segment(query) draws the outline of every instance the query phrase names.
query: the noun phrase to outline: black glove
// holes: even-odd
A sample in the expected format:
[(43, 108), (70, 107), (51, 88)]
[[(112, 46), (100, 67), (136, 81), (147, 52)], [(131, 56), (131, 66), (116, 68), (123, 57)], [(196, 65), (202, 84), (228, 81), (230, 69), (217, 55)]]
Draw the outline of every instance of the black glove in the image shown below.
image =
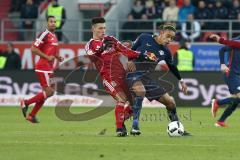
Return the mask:
[(110, 48), (115, 47), (115, 45), (114, 41), (110, 40), (104, 40), (102, 45), (99, 49), (98, 51), (101, 53), (106, 50)]

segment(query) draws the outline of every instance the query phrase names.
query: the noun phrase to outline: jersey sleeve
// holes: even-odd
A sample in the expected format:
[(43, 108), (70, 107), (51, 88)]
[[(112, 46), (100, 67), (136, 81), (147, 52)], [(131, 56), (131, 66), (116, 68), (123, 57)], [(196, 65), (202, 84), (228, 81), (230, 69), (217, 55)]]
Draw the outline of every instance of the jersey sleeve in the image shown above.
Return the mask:
[(223, 38), (220, 38), (219, 43), (222, 44), (223, 44), (227, 46), (236, 48), (240, 48), (240, 41), (234, 40), (227, 40)]
[(33, 43), (33, 46), (37, 48), (41, 48), (45, 42), (48, 32), (49, 33), (47, 30), (39, 34)]
[(123, 55), (131, 59), (136, 58), (139, 56), (139, 52), (132, 50), (128, 48), (122, 44), (121, 43), (121, 42), (114, 37), (112, 36), (107, 36), (103, 39), (111, 41), (115, 44), (116, 49), (115, 47), (115, 49)]
[(91, 61), (95, 61), (97, 59), (99, 51), (99, 48), (97, 44), (96, 46), (96, 42), (95, 44), (94, 40), (89, 41), (86, 45), (85, 48), (85, 50), (87, 55), (90, 59)]
[(138, 47), (141, 46), (142, 40), (144, 36), (142, 33), (134, 42), (132, 48), (132, 50), (137, 50)]
[(165, 48), (166, 52), (166, 55), (165, 60), (167, 64), (173, 64), (174, 63), (173, 58), (173, 57), (170, 50), (167, 48)]

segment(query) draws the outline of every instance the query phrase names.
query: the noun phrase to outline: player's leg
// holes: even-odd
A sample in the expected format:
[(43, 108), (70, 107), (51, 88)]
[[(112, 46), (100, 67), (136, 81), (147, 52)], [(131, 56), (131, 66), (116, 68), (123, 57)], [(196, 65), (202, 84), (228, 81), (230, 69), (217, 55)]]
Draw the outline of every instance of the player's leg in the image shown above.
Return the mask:
[(165, 105), (167, 110), (168, 116), (171, 122), (172, 121), (179, 121), (179, 120), (176, 109), (176, 104), (174, 98), (167, 93), (166, 93), (159, 98), (159, 102), (160, 102)]
[[(38, 101), (35, 103), (35, 105), (30, 113), (28, 114), (27, 119), (28, 120), (33, 123), (39, 123), (39, 122), (36, 117), (36, 116), (38, 112), (42, 107), (45, 101), (45, 99)], [(43, 90), (46, 94), (46, 96), (47, 98), (53, 96), (53, 95), (55, 91), (54, 87), (44, 87)]]
[(135, 82), (134, 82), (131, 89), (135, 96), (134, 95), (133, 102), (133, 120), (131, 134), (136, 135), (140, 135), (141, 133), (140, 129), (139, 128), (139, 119), (142, 107), (142, 103), (146, 93), (145, 88), (141, 81), (137, 81)]
[(227, 127), (227, 124), (225, 122), (226, 119), (235, 111), (237, 107), (240, 102), (240, 93), (239, 93), (232, 95), (232, 103), (230, 104), (229, 105), (224, 111), (218, 120), (215, 124), (215, 126), (219, 127), (219, 126), (223, 127)]
[[(36, 93), (38, 94), (34, 96), (29, 99), (25, 99), (21, 100), (21, 104), (20, 104), (22, 111), (24, 117), (26, 118), (28, 109), (28, 106), (32, 104), (32, 103), (36, 103), (42, 101), (44, 101), (47, 97), (47, 96), (44, 90), (40, 91), (42, 92)], [(38, 72), (36, 72), (36, 74), (40, 83), (40, 85), (43, 87), (41, 88), (49, 86), (47, 85), (48, 83), (48, 79), (46, 78), (46, 74), (48, 78), (48, 73)]]
[(235, 103), (230, 104), (225, 110), (219, 119), (215, 124), (215, 126), (219, 127), (219, 126), (223, 127), (227, 127), (227, 123), (226, 125), (225, 121), (236, 109), (239, 103), (233, 102)]
[(127, 134), (126, 128), (124, 124), (125, 117), (124, 108), (126, 103), (126, 99), (127, 99), (125, 94), (122, 92), (118, 92), (114, 97), (116, 101), (115, 112), (116, 129), (117, 136), (126, 136)]
[[(55, 88), (54, 81), (52, 80), (54, 76), (53, 73), (37, 72), (36, 73), (37, 75), (40, 83), (42, 87), (42, 91), (37, 94), (37, 95), (32, 97), (32, 98), (24, 100), (20, 103), (25, 107), (22, 107), (22, 109), (23, 113), (27, 120), (31, 121), (29, 122), (37, 123), (36, 115), (39, 110), (42, 106), (47, 98), (52, 96), (54, 94)], [(33, 103), (35, 103), (35, 105), (31, 113), (26, 117), (28, 108), (28, 104), (29, 105)]]
[(236, 96), (232, 96), (224, 99), (219, 100), (215, 99), (212, 100), (211, 107), (211, 112), (213, 117), (216, 117), (217, 112), (220, 106), (227, 105), (231, 105), (235, 103), (239, 103), (240, 101), (240, 99), (235, 97)]
[[(127, 134), (126, 130), (124, 126), (124, 107), (127, 100), (126, 96), (121, 87), (121, 83), (118, 80), (114, 79), (108, 80), (104, 79), (103, 81), (103, 85), (106, 91), (116, 100), (115, 111), (116, 130), (117, 136), (126, 136)], [(113, 84), (115, 85), (112, 85)]]
[(238, 76), (233, 75), (227, 76), (225, 74), (224, 79), (226, 84), (227, 84), (229, 91), (232, 95), (233, 96), (223, 99), (219, 100), (215, 99), (212, 100), (211, 112), (213, 117), (216, 117), (217, 112), (220, 106), (224, 105), (229, 104), (230, 106), (234, 104), (240, 103), (240, 94), (238, 89), (240, 85), (240, 80)]
[[(160, 102), (165, 105), (167, 110), (168, 116), (171, 122), (172, 121), (179, 121), (179, 118), (177, 114), (176, 105), (174, 98), (167, 93), (166, 93), (159, 98), (159, 102)], [(191, 134), (186, 131), (184, 131), (183, 136), (191, 136)]]

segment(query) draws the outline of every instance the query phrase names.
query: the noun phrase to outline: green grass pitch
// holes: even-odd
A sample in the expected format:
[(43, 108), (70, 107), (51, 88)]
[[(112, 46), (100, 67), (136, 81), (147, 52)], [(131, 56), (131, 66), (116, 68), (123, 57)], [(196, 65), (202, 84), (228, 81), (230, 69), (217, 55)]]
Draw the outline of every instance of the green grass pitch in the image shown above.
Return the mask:
[[(168, 122), (166, 118), (166, 113), (165, 109), (153, 108), (142, 110), (141, 124), (142, 136), (115, 137), (115, 129), (113, 111), (105, 115), (90, 121), (80, 122), (69, 122), (59, 120), (55, 115), (54, 108), (42, 108), (38, 116), (40, 124), (32, 124), (24, 120), (19, 108), (11, 107), (0, 107), (0, 160), (79, 160), (116, 160), (120, 159), (127, 160), (206, 160), (214, 159), (219, 160), (239, 160), (240, 152), (238, 151), (240, 142), (240, 127), (239, 123), (240, 112), (237, 110), (228, 120), (229, 128), (217, 128), (213, 125), (216, 120), (211, 117), (210, 108), (178, 108), (178, 112), (187, 131), (191, 132), (195, 136), (187, 137), (171, 138), (167, 136), (166, 129)], [(73, 111), (77, 113), (82, 112), (90, 108), (74, 108)], [(127, 121), (128, 130), (131, 122)], [(98, 134), (105, 129), (105, 134)], [(221, 109), (218, 114), (223, 113)]]

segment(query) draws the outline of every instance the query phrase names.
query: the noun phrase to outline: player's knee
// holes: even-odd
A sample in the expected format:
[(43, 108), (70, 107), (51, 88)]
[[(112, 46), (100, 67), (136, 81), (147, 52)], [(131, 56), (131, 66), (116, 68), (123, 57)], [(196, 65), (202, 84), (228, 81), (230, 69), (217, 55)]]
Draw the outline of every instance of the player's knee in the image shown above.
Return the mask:
[(144, 86), (139, 85), (134, 87), (133, 88), (134, 93), (138, 96), (144, 97), (146, 93), (146, 91), (144, 87)]
[(174, 97), (171, 97), (166, 100), (166, 104), (165, 104), (168, 109), (172, 109), (176, 108), (176, 104), (174, 99), (172, 98)]
[(124, 104), (127, 100), (127, 98), (125, 94), (121, 92), (119, 92), (115, 97), (116, 100), (122, 102), (124, 102)]
[(49, 97), (53, 96), (54, 92), (54, 89), (50, 88), (46, 88), (48, 89), (45, 89), (46, 96)]

